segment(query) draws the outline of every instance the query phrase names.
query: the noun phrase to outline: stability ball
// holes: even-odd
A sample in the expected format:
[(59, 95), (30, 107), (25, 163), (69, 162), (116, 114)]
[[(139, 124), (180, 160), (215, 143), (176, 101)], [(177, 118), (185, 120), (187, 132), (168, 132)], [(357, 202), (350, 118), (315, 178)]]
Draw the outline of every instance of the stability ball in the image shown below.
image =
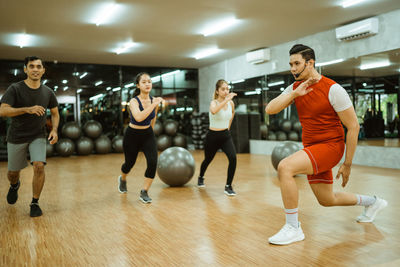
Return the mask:
[(46, 157), (51, 157), (53, 155), (54, 151), (54, 145), (50, 144), (50, 143), (48, 140), (46, 143)]
[(267, 139), (268, 135), (268, 129), (267, 125), (263, 124), (260, 126), (260, 128), (261, 138), (263, 139)]
[(294, 141), (298, 141), (299, 139), (299, 134), (295, 131), (291, 131), (290, 133), (289, 131), (288, 138), (289, 140)]
[(67, 157), (71, 155), (75, 152), (75, 146), (74, 142), (70, 139), (66, 138), (63, 138), (59, 140), (56, 145), (56, 150), (58, 154), (64, 157)]
[(154, 125), (153, 130), (154, 134), (157, 136), (161, 135), (163, 131), (163, 127), (162, 123), (157, 120)]
[(114, 151), (118, 153), (122, 153), (123, 151), (123, 136), (119, 135), (115, 136), (112, 140), (112, 145), (113, 151)]
[(291, 121), (287, 120), (283, 120), (285, 121), (282, 121), (281, 128), (281, 130), (285, 132), (285, 133), (289, 133), (290, 132), (292, 128), (292, 124)]
[(170, 147), (172, 142), (170, 137), (166, 135), (162, 135), (157, 138), (157, 147), (159, 151), (163, 151)]
[(293, 126), (293, 130), (299, 132), (301, 131), (302, 127), (300, 122), (298, 121), (294, 123)]
[(165, 122), (164, 126), (164, 130), (167, 135), (171, 136), (175, 136), (177, 132), (178, 128), (178, 124), (177, 122), (172, 120), (169, 120)]
[(90, 120), (84, 124), (83, 129), (86, 135), (87, 136), (93, 139), (97, 138), (101, 135), (102, 131), (102, 126), (99, 122), (92, 120)]
[(275, 147), (272, 152), (271, 159), (272, 164), (275, 169), (277, 170), (278, 165), (281, 160), (296, 152), (300, 150), (300, 146), (297, 143), (289, 141), (287, 141), (275, 146)]
[(94, 146), (93, 142), (90, 138), (86, 137), (82, 136), (84, 137), (79, 138), (76, 142), (77, 151), (78, 155), (88, 155), (92, 153)]
[(269, 132), (267, 139), (273, 141), (277, 140), (277, 137), (275, 133), (271, 131), (272, 132)]
[(183, 148), (179, 147), (170, 147), (161, 153), (158, 160), (157, 170), (159, 178), (166, 184), (174, 187), (178, 186), (182, 186), (190, 180), (194, 174), (195, 170), (195, 162), (193, 157), (189, 151)]
[(100, 136), (100, 137), (96, 139), (94, 143), (95, 143), (95, 149), (98, 154), (105, 154), (111, 152), (111, 145), (112, 147), (111, 141), (107, 136), (103, 135)]
[(76, 122), (68, 122), (64, 124), (61, 131), (63, 136), (70, 139), (75, 140), (79, 138), (81, 134), (81, 129), (78, 123)]
[(288, 140), (287, 139), (287, 135), (286, 133), (282, 131), (278, 131), (276, 134), (277, 138), (277, 140), (282, 141)]
[(182, 134), (177, 134), (173, 139), (172, 141), (173, 145), (174, 146), (186, 148), (187, 147), (186, 136)]

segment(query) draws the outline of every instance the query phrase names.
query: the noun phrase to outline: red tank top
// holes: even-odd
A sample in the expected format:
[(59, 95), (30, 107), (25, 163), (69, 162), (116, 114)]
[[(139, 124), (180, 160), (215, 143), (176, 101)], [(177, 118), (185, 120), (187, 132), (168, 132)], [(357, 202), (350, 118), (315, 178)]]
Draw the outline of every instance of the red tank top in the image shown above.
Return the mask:
[[(302, 138), (304, 146), (307, 146), (319, 143), (335, 142), (340, 141), (344, 141), (344, 130), (340, 120), (337, 114), (329, 101), (329, 91), (332, 85), (337, 82), (323, 76), (322, 77), (319, 82), (309, 87), (314, 90), (303, 96), (295, 98), (295, 102), (302, 128)], [(296, 82), (292, 85), (294, 90), (303, 82)]]

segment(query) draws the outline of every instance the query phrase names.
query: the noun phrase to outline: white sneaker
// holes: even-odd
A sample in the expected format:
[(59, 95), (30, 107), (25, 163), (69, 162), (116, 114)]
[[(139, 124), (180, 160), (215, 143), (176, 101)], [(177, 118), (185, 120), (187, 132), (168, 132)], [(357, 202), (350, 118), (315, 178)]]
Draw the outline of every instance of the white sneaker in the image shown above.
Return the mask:
[(289, 224), (285, 224), (279, 232), (273, 236), (269, 238), (269, 243), (279, 245), (286, 245), (290, 244), (294, 242), (301, 241), (305, 239), (305, 237), (301, 227), (300, 223), (299, 221), (299, 226), (300, 227), (296, 228)]
[(388, 205), (387, 201), (383, 199), (379, 198), (375, 196), (376, 200), (375, 203), (369, 206), (366, 206), (363, 212), (360, 216), (357, 217), (357, 222), (373, 222), (373, 221), (378, 213), (380, 211)]

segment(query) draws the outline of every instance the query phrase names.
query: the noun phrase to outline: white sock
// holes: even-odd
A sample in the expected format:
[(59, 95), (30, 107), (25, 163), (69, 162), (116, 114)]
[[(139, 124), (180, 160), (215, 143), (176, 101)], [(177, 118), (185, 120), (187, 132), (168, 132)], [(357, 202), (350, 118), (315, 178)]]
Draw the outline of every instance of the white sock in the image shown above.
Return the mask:
[(360, 195), (356, 194), (357, 200), (357, 204), (355, 205), (365, 206), (369, 206), (375, 203), (376, 199), (376, 198), (372, 196)]
[(292, 226), (296, 228), (298, 228), (299, 223), (298, 222), (298, 208), (294, 208), (296, 209), (284, 209), (286, 217), (286, 223), (291, 225)]

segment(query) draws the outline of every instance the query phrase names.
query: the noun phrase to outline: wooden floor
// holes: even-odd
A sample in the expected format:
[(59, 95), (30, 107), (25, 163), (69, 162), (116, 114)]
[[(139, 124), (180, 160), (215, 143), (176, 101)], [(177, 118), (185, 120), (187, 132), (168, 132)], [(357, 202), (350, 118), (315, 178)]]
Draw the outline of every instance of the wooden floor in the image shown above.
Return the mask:
[(386, 138), (384, 139), (376, 139), (364, 140), (360, 140), (358, 141), (358, 145), (375, 146), (394, 147), (400, 147), (400, 139), (398, 138)]
[[(32, 168), (28, 167), (22, 173), (22, 184), (19, 192), (20, 197), (16, 205), (7, 205), (6, 198), (8, 183), (6, 177), (6, 162), (0, 162), (0, 234), (0, 266), (372, 266), (400, 266), (400, 170), (353, 166), (350, 182), (345, 190), (365, 194), (376, 194), (386, 199), (390, 204), (376, 219), (375, 223), (358, 224), (354, 219), (362, 212), (362, 207), (343, 207), (323, 208), (317, 203), (304, 176), (296, 178), (300, 191), (300, 219), (306, 237), (305, 241), (286, 246), (276, 246), (268, 244), (267, 239), (278, 231), (284, 223), (284, 218), (278, 180), (267, 155), (238, 154), (238, 164), (234, 186), (238, 196), (230, 198), (223, 194), (227, 164), (224, 154), (218, 153), (206, 174), (206, 189), (197, 189), (194, 178), (183, 188), (168, 188), (157, 177), (149, 193), (154, 203), (146, 205), (138, 201), (138, 194), (143, 180), (142, 176), (145, 169), (145, 158), (140, 154), (136, 167), (128, 178), (128, 194), (120, 194), (117, 190), (117, 178), (123, 158), (122, 154), (94, 155), (84, 157), (50, 158), (46, 167), (47, 179), (40, 203), (45, 215), (30, 219), (28, 206), (31, 199), (31, 182)], [(199, 164), (203, 157), (202, 152), (195, 150), (194, 155), (197, 165), (195, 177), (197, 177)], [(341, 190), (340, 183), (336, 181), (334, 189)]]

